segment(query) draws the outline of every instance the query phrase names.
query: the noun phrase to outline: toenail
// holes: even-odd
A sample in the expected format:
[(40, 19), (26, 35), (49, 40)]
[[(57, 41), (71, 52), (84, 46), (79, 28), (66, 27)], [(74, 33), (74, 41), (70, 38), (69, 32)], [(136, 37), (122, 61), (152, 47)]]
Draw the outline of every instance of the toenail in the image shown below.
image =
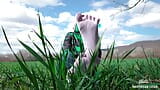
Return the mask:
[(90, 16), (90, 20), (92, 20), (92, 16)]
[(88, 19), (88, 15), (86, 15), (86, 19)]
[(100, 20), (100, 19), (98, 17), (97, 22), (98, 24)]
[(94, 22), (95, 21), (95, 17), (93, 17)]

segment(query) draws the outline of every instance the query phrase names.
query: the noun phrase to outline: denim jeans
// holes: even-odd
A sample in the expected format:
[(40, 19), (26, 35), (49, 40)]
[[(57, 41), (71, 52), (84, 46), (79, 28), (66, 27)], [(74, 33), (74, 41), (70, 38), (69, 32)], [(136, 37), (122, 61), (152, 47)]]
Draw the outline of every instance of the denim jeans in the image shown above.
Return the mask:
[(66, 65), (67, 69), (69, 69), (73, 66), (75, 59), (75, 58), (71, 52), (68, 52), (66, 61)]

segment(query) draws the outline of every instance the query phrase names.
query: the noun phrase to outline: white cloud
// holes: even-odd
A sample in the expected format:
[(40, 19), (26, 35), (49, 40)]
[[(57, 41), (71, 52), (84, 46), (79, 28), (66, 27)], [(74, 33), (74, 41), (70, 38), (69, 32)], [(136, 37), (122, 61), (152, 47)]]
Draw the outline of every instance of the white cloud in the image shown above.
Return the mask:
[[(34, 33), (30, 31), (34, 30), (38, 31), (38, 18), (37, 14), (38, 12), (33, 8), (27, 7), (23, 5), (19, 4), (15, 4), (7, 2), (8, 3), (0, 3), (0, 11), (4, 14), (0, 14), (0, 25), (2, 25), (5, 29), (9, 40), (12, 44), (13, 49), (16, 51), (22, 48), (23, 47), (19, 44), (18, 43), (17, 38), (21, 40), (30, 45), (31, 45), (31, 42), (28, 37), (29, 34), (34, 42), (39, 43), (40, 43), (40, 41)], [(49, 38), (47, 39), (51, 40), (56, 48), (55, 48), (58, 52), (61, 47), (65, 34), (69, 31), (73, 31), (73, 29), (72, 29), (75, 22), (74, 21), (74, 17), (68, 12), (63, 12), (61, 13), (60, 13), (58, 18), (47, 16), (43, 16), (42, 13), (38, 13), (40, 14), (44, 32), (45, 32), (45, 35)], [(1, 39), (2, 37), (2, 42), (1, 40), (0, 44), (5, 46), (3, 47), (6, 48), (8, 47), (5, 40), (3, 36), (0, 36)], [(66, 24), (65, 27), (61, 27), (61, 26), (64, 22)], [(3, 35), (1, 31), (0, 34), (1, 35)], [(6, 10), (2, 9), (5, 8), (6, 8)], [(56, 23), (56, 25), (54, 24), (52, 23)], [(7, 50), (5, 49), (2, 50), (6, 50), (4, 52)], [(19, 47), (19, 48), (16, 47), (20, 46)]]
[(74, 16), (73, 16), (68, 12), (63, 12), (61, 13), (60, 13), (58, 18), (57, 19), (58, 23), (69, 22), (73, 21), (74, 20)]
[(114, 40), (116, 44), (115, 46), (117, 46), (128, 45), (129, 43), (127, 42), (133, 42), (141, 40), (145, 40), (146, 37), (150, 37), (149, 36), (145, 36), (131, 31), (123, 30), (119, 28), (121, 30), (117, 30), (115, 34), (115, 31), (112, 31), (112, 33), (108, 33), (108, 32), (104, 34), (103, 38), (101, 44), (102, 42), (101, 47), (102, 48), (106, 48), (112, 44)]
[(136, 41), (139, 39), (144, 37), (144, 35), (138, 34), (135, 32), (128, 31), (124, 30), (120, 30), (119, 34), (121, 38), (121, 39), (125, 40), (129, 40)]
[[(27, 8), (24, 6), (16, 4), (8, 3), (0, 3), (0, 12), (1, 10), (0, 19), (2, 21), (7, 21), (12, 22), (23, 23), (25, 22), (27, 24), (35, 24), (35, 17), (38, 17), (36, 16), (37, 12), (36, 13), (35, 9), (31, 8)], [(23, 18), (26, 17), (28, 18)]]
[(150, 14), (140, 15), (136, 16), (126, 22), (126, 23), (128, 26), (139, 25), (146, 26), (150, 26), (158, 28), (160, 28), (160, 16), (159, 18), (160, 14), (160, 13), (148, 13)]
[(115, 42), (115, 46), (119, 46), (128, 45), (135, 42), (139, 41), (148, 40), (155, 40), (160, 39), (160, 37), (158, 36), (151, 35), (147, 35), (139, 34), (135, 32), (121, 29), (121, 30), (118, 31), (120, 32), (109, 34), (111, 33), (105, 33), (103, 38), (101, 42), (101, 48), (105, 49), (106, 48), (110, 46), (113, 42), (114, 40)]
[[(144, 2), (140, 4), (136, 7), (129, 11), (129, 13), (131, 17), (126, 23), (127, 27), (128, 26), (140, 25), (146, 27), (151, 27), (160, 28), (160, 16), (159, 18), (160, 14), (160, 10), (159, 7), (160, 9), (160, 4), (150, 1), (146, 2), (146, 3)], [(145, 8), (144, 6), (145, 4)]]
[(1, 25), (5, 28), (7, 33), (9, 36), (9, 38), (18, 38), (14, 36), (18, 35), (17, 34), (23, 31), (29, 31), (33, 29), (37, 23), (37, 11), (36, 13), (35, 9), (31, 8), (26, 8), (25, 6), (17, 4), (13, 4), (9, 2), (3, 2), (5, 3), (0, 3), (0, 13), (1, 11), (0, 18), (0, 25)]
[[(100, 34), (105, 31), (104, 36), (102, 40), (102, 48), (106, 48), (115, 40), (117, 46), (122, 45), (127, 45), (126, 41), (137, 41), (147, 39), (155, 39), (155, 37), (151, 36), (147, 36), (139, 34), (133, 31), (129, 31), (125, 30), (122, 26), (128, 25), (126, 26), (140, 25), (144, 25), (142, 26), (148, 25), (156, 27), (156, 26), (160, 26), (159, 23), (159, 17), (158, 19), (159, 14), (156, 14), (160, 11), (156, 8), (152, 7), (145, 9), (145, 14), (142, 16), (140, 13), (141, 10), (137, 11), (137, 7), (127, 13), (116, 13), (120, 10), (117, 8), (102, 9), (92, 10), (83, 13), (98, 17), (101, 19), (100, 23), (103, 27), (99, 28)], [(17, 50), (22, 48), (18, 48), (19, 44), (17, 44), (17, 38), (22, 39), (20, 40), (24, 41), (29, 44), (28, 34), (30, 34), (32, 38), (35, 42), (40, 43), (38, 39), (32, 31), (31, 33), (32, 29), (33, 29), (37, 31), (38, 30), (37, 23), (37, 13), (38, 13), (34, 8), (28, 7), (21, 3), (11, 3), (7, 2), (3, 3), (2, 4), (0, 0), (0, 13), (1, 11), (0, 18), (0, 25), (3, 25), (6, 30), (8, 36), (10, 41), (11, 41)], [(67, 32), (73, 31), (73, 27), (75, 23), (75, 17), (69, 12), (61, 12), (58, 17), (44, 16), (41, 12), (40, 14), (43, 26), (43, 29), (48, 38), (53, 44), (53, 45), (57, 51), (61, 48), (61, 44), (63, 43), (63, 40)], [(3, 39), (0, 41), (0, 45), (4, 45), (3, 46), (5, 49), (2, 50), (6, 50), (7, 46), (3, 36), (2, 36), (2, 32), (0, 32), (0, 38), (1, 38)], [(131, 16), (131, 20), (130, 18), (124, 25), (124, 20), (126, 16)], [(152, 2), (152, 4), (146, 4), (150, 6), (154, 5), (158, 6), (160, 5)], [(113, 18), (112, 16), (113, 14), (117, 15)]]
[(90, 4), (93, 8), (99, 8), (104, 6), (108, 4), (108, 1), (104, 0), (100, 0), (102, 1), (95, 1)]
[(45, 22), (49, 22), (47, 23), (51, 22), (50, 23), (57, 20), (55, 19), (57, 18), (54, 18), (50, 16), (45, 16), (43, 20), (43, 24)]
[[(29, 40), (28, 35), (29, 34), (33, 40), (37, 43), (40, 43), (38, 39), (34, 33), (30, 31), (34, 30), (33, 29), (37, 31), (38, 29), (38, 18), (37, 13), (38, 13), (34, 8), (28, 7), (23, 4), (19, 3), (13, 3), (6, 1), (0, 1), (0, 13), (1, 11), (0, 18), (0, 25), (2, 25), (4, 27), (7, 34), (9, 40), (14, 50), (16, 51), (23, 48), (22, 47), (19, 43), (18, 44), (17, 38), (21, 40), (30, 45), (31, 45), (31, 41)], [(53, 40), (56, 42), (56, 46), (60, 47), (61, 45), (62, 39), (67, 31), (60, 30), (59, 26), (53, 24), (49, 24), (52, 23), (54, 20), (55, 22), (55, 19), (59, 21), (59, 23), (65, 22), (68, 20), (69, 23), (71, 21), (70, 16), (71, 18), (71, 14), (66, 12), (62, 13), (59, 18), (55, 18), (48, 16), (42, 16), (44, 15), (40, 12), (39, 12), (43, 26), (44, 31), (45, 33), (49, 38), (49, 40)], [(3, 35), (1, 31), (0, 33), (0, 39), (1, 37), (0, 45), (3, 45), (4, 48), (0, 53), (3, 51), (3, 52), (10, 51), (5, 49), (9, 49), (7, 45)], [(68, 19), (62, 18), (66, 16), (66, 17)]]

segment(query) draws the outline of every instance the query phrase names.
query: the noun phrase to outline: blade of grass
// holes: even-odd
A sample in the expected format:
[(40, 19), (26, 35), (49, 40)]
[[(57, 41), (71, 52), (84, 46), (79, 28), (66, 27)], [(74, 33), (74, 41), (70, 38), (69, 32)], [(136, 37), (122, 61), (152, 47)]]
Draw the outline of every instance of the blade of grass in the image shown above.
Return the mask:
[(43, 56), (47, 58), (45, 54), (41, 49), (42, 48), (39, 48), (37, 44), (33, 42), (32, 42), (37, 49)]
[[(87, 71), (92, 71), (94, 67), (96, 65), (92, 65), (94, 64), (96, 59), (98, 58), (98, 54), (101, 53), (99, 51), (101, 43), (101, 42), (103, 35), (99, 38), (99, 39), (95, 49), (92, 55), (92, 52), (91, 55), (91, 61), (87, 70)], [(91, 70), (91, 69), (92, 69), (92, 70)]]
[(49, 57), (50, 57), (48, 61), (47, 60), (49, 67), (49, 68), (51, 75), (53, 87), (55, 90), (57, 89), (57, 83), (56, 85), (57, 79), (57, 72), (55, 63), (53, 59), (54, 59), (51, 54), (49, 50)]
[(144, 54), (147, 61), (148, 63), (149, 61), (149, 60), (145, 51), (143, 45), (141, 46)]
[(54, 55), (58, 55), (58, 52), (57, 54), (55, 49), (48, 39), (45, 37), (45, 39), (49, 45), (50, 45), (54, 52)]
[(109, 61), (109, 63), (110, 65), (113, 57), (114, 50), (115, 46), (114, 48), (115, 44), (115, 41), (114, 41), (111, 47), (111, 51)]
[(107, 59), (110, 53), (111, 49), (112, 46), (109, 47), (111, 48), (107, 48), (107, 52), (105, 56), (103, 64), (105, 62), (106, 62)]
[(48, 66), (42, 57), (37, 53), (30, 47), (24, 43), (22, 41), (18, 40), (24, 48), (26, 48), (34, 57), (35, 55), (36, 60), (40, 61), (42, 64), (48, 68)]
[(110, 52), (111, 53), (114, 46), (114, 41), (111, 46), (107, 49), (107, 52), (103, 61), (103, 63), (104, 65), (106, 61), (109, 56)]
[(36, 76), (37, 76), (33, 68), (31, 69), (32, 73), (32, 77), (34, 82), (34, 88), (35, 86), (37, 90), (39, 90), (39, 87), (38, 82)]
[(26, 65), (27, 65), (23, 56), (21, 51), (19, 52), (22, 58), (23, 63)]
[(122, 61), (129, 55), (137, 48), (135, 47), (130, 50), (124, 53), (123, 54), (121, 61)]
[(10, 43), (9, 42), (8, 38), (3, 27), (2, 26), (2, 30), (8, 45), (14, 55), (18, 61), (21, 67), (27, 76), (33, 84), (37, 90), (38, 90), (38, 88), (35, 81), (35, 78), (33, 78), (32, 74), (28, 68), (27, 67), (15, 53), (12, 48)]
[(38, 15), (38, 19), (39, 25), (40, 35), (42, 43), (44, 50), (44, 51), (47, 57), (47, 50), (46, 52), (47, 48), (46, 50), (45, 37), (43, 33), (43, 30), (41, 20), (39, 13)]
[[(56, 52), (53, 46), (47, 38), (45, 35), (44, 37), (46, 41), (50, 46), (53, 50), (54, 52), (54, 56), (57, 56), (59, 54), (57, 53)], [(41, 38), (41, 37), (34, 29), (34, 33), (39, 37), (40, 40)], [(43, 55), (46, 57), (44, 53)], [(43, 52), (42, 49), (41, 51)]]

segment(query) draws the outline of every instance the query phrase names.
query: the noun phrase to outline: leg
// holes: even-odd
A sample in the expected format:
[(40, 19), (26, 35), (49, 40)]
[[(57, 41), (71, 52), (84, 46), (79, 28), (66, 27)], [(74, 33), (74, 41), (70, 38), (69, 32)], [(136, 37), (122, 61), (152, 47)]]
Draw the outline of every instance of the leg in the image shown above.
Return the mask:
[(71, 68), (73, 66), (75, 59), (75, 58), (71, 52), (68, 52), (66, 59), (67, 59), (66, 62), (66, 64), (67, 70)]

